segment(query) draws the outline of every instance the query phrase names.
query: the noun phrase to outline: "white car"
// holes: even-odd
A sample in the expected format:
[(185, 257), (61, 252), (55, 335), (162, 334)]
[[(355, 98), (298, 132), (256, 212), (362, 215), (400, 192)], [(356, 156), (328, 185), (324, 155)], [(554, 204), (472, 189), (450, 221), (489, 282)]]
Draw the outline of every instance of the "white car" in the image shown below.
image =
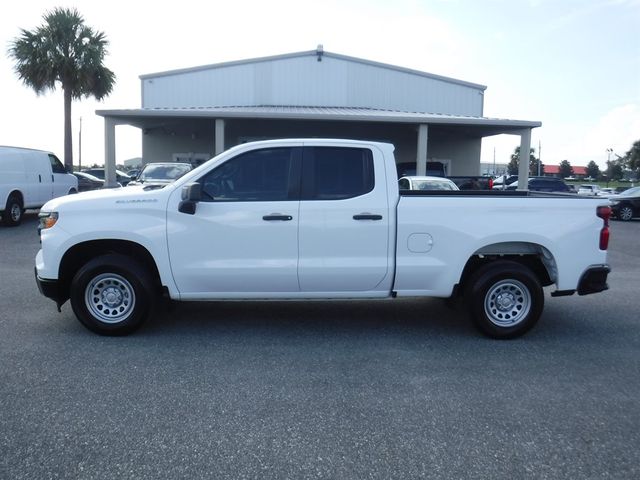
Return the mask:
[(604, 187), (606, 188), (600, 188), (600, 191), (598, 192), (598, 196), (608, 197), (616, 194), (616, 192), (614, 188), (610, 188)]
[(458, 191), (459, 188), (453, 181), (446, 178), (433, 176), (406, 176), (399, 179), (398, 182), (400, 190), (417, 190), (428, 191), (432, 190), (441, 191)]
[(78, 181), (76, 177), (68, 172), (60, 161), (53, 153), (44, 151), (25, 148), (0, 146), (0, 214), (5, 225), (10, 226), (20, 225), (25, 208), (37, 209), (53, 198), (78, 192)]
[(600, 189), (599, 185), (593, 184), (583, 184), (578, 187), (578, 192), (577, 190), (578, 195), (595, 196), (599, 195)]

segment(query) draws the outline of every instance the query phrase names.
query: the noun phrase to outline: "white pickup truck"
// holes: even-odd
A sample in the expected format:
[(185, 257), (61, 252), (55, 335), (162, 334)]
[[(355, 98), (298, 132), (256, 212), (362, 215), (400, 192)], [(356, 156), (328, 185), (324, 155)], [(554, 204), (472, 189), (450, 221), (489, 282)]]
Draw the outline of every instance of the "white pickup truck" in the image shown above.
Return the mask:
[(129, 334), (150, 316), (161, 294), (180, 301), (228, 299), (356, 299), (408, 297), (464, 298), (478, 329), (495, 338), (513, 338), (526, 332), (538, 321), (544, 305), (544, 286), (556, 285), (552, 296), (595, 293), (607, 289), (607, 252), (610, 210), (607, 200), (575, 196), (491, 191), (399, 191), (393, 145), (366, 141), (305, 139), (256, 142), (235, 146), (165, 187), (135, 187), (83, 193), (50, 201), (40, 211), (41, 249), (36, 256), (36, 279), (41, 292), (60, 306), (70, 299), (74, 313), (87, 328), (102, 335)]

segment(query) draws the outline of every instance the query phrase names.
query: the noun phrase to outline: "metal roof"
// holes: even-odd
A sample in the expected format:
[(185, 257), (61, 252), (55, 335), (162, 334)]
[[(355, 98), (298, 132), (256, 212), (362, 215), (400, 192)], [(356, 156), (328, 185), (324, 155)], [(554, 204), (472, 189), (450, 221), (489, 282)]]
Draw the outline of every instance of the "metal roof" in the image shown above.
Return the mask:
[[(140, 75), (140, 80), (151, 79), (166, 76), (177, 75), (233, 66), (252, 64), (309, 56), (318, 56), (319, 50), (306, 51), (249, 59), (212, 64), (193, 67)], [(322, 51), (321, 56), (378, 67), (420, 76), (474, 88), (484, 91), (487, 87), (483, 85), (421, 71), (393, 65), (368, 60), (324, 51)]]
[(165, 117), (186, 118), (243, 118), (316, 120), (403, 123), (410, 123), (440, 125), (455, 125), (497, 127), (512, 130), (523, 128), (533, 128), (541, 126), (541, 122), (535, 121), (516, 120), (481, 117), (461, 116), (420, 112), (411, 112), (384, 110), (367, 108), (333, 107), (267, 106), (254, 106), (195, 107), (181, 108), (152, 108), (109, 110), (96, 110), (97, 115), (117, 119), (134, 121), (138, 119)]

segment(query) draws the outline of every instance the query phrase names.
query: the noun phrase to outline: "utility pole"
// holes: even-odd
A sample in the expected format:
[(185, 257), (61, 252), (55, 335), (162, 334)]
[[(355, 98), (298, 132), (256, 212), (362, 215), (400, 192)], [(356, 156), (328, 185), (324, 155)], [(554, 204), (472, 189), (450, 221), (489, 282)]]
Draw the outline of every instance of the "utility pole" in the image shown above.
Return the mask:
[(493, 158), (493, 176), (496, 176), (496, 147), (494, 147)]
[(539, 140), (538, 159), (538, 176), (541, 176), (541, 141)]
[(610, 157), (613, 152), (612, 148), (608, 148), (606, 149), (607, 153), (607, 182), (606, 184), (608, 188), (610, 180), (611, 174), (611, 164)]
[(79, 134), (78, 138), (79, 146), (78, 157), (79, 167), (79, 171), (83, 170), (82, 169), (82, 120), (82, 116), (80, 116), (79, 123)]

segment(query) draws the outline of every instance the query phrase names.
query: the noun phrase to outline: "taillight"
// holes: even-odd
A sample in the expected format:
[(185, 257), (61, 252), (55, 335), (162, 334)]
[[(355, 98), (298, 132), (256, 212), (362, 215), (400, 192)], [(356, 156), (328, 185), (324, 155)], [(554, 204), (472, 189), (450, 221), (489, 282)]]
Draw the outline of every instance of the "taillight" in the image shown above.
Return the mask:
[(596, 212), (598, 217), (603, 219), (603, 227), (600, 232), (600, 236), (599, 247), (602, 250), (607, 250), (610, 236), (609, 225), (609, 220), (611, 216), (612, 212), (610, 206), (598, 206)]
[(490, 191), (492, 188), (493, 190), (493, 178), (490, 177), (488, 182), (489, 186)]

